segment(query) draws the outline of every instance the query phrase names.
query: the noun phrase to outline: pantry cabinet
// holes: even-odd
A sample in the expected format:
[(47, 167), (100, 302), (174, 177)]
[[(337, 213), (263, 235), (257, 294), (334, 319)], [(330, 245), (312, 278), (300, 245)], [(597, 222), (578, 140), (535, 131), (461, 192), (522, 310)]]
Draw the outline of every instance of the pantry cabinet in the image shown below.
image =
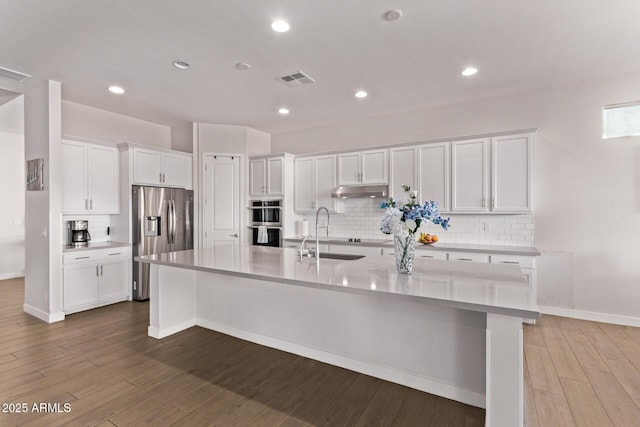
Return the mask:
[(112, 249), (86, 250), (63, 253), (63, 308), (66, 315), (72, 313), (130, 299), (131, 269), (130, 265), (131, 251), (129, 247), (121, 247)]
[(173, 151), (169, 152), (135, 147), (133, 150), (133, 184), (140, 185), (163, 186), (185, 188), (190, 189), (192, 186), (191, 167), (192, 155)]
[(320, 207), (326, 207), (331, 213), (339, 213), (343, 212), (343, 202), (331, 196), (331, 195), (336, 186), (336, 156), (334, 155), (299, 158), (295, 159), (294, 166), (295, 179), (294, 190), (294, 212), (303, 213), (315, 212)]
[(338, 185), (377, 184), (388, 184), (388, 175), (387, 171), (388, 167), (387, 156), (388, 149), (372, 150), (360, 152), (354, 152), (338, 154), (337, 158), (338, 166)]
[(62, 212), (66, 214), (119, 214), (119, 159), (117, 147), (63, 139), (61, 144), (62, 150)]
[(284, 195), (285, 169), (285, 156), (251, 159), (249, 163), (250, 179), (250, 196), (280, 196)]

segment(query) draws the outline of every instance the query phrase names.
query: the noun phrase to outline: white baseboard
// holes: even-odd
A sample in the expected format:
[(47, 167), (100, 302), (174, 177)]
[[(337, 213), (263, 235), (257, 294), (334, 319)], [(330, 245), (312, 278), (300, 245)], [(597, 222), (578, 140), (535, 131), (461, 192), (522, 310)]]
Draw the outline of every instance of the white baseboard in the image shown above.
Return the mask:
[(629, 326), (640, 327), (640, 318), (628, 316), (618, 315), (580, 310), (547, 306), (539, 306), (540, 312), (546, 314), (572, 318), (584, 320), (616, 324)]
[(0, 276), (0, 280), (12, 279), (17, 278), (24, 277), (25, 275), (24, 269), (23, 271), (11, 273), (1, 273)]
[(45, 322), (50, 323), (61, 321), (65, 319), (65, 314), (62, 312), (52, 313), (48, 313), (40, 309), (27, 304), (23, 304), (23, 311)]
[(205, 319), (197, 319), (196, 324), (199, 326), (233, 336), (237, 338), (302, 356), (392, 382), (443, 397), (481, 408), (486, 408), (485, 395), (480, 393), (465, 389), (417, 375), (412, 373), (351, 358), (267, 336), (235, 328)]
[(197, 325), (196, 319), (191, 319), (177, 324), (170, 327), (160, 329), (156, 327), (150, 326), (148, 328), (148, 336), (158, 339), (164, 338), (189, 328)]

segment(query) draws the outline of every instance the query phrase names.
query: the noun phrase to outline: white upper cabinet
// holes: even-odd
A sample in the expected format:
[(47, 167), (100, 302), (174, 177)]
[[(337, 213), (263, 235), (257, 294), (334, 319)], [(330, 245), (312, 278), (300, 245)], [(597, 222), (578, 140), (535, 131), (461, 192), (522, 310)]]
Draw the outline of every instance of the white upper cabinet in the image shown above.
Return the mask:
[[(403, 190), (400, 186), (405, 185), (409, 185), (412, 189), (417, 190), (417, 148), (414, 146), (409, 147), (393, 148), (389, 150), (390, 162), (389, 197), (399, 200), (406, 198)], [(423, 199), (423, 194), (419, 194), (419, 198)]]
[(296, 158), (294, 162), (294, 174), (295, 178), (294, 187), (294, 211), (299, 212), (310, 212), (314, 211), (316, 202), (315, 187), (315, 158), (311, 157), (306, 158)]
[(92, 213), (119, 213), (119, 156), (116, 148), (96, 145), (88, 145), (88, 164), (89, 208)]
[(285, 183), (284, 178), (285, 171), (284, 158), (282, 155), (277, 157), (251, 159), (249, 163), (250, 179), (249, 177), (250, 189), (250, 196), (283, 196)]
[(332, 194), (336, 186), (336, 168), (337, 160), (335, 155), (329, 155), (327, 156), (319, 156), (315, 158), (315, 209), (324, 206), (331, 212), (340, 213), (344, 211), (342, 201), (332, 197)]
[(331, 212), (342, 212), (343, 205), (341, 201), (332, 197), (331, 195), (336, 186), (336, 155), (320, 156), (295, 159), (294, 210), (299, 213), (314, 212), (320, 207), (325, 207)]
[(266, 159), (253, 159), (255, 160), (250, 160), (250, 164), (249, 168), (250, 172), (250, 195), (255, 196), (266, 195)]
[(109, 146), (66, 140), (62, 140), (62, 212), (66, 214), (82, 213), (105, 214), (119, 214), (119, 158), (117, 148)]
[(178, 187), (191, 189), (191, 163), (192, 155), (178, 152), (167, 152), (150, 149), (134, 147), (133, 152), (134, 163), (133, 184), (142, 185)]
[(489, 212), (489, 168), (490, 164), (489, 157), (489, 139), (474, 139), (476, 140), (458, 141), (452, 142), (452, 212)]
[(532, 135), (526, 134), (497, 137), (492, 139), (492, 198), (491, 209), (495, 212), (532, 212)]
[(388, 167), (387, 160), (387, 154), (388, 150), (383, 149), (381, 150), (373, 150), (361, 152), (344, 153), (338, 155), (338, 185), (371, 184), (388, 184), (388, 176), (387, 171)]
[(279, 157), (277, 158), (271, 158), (267, 159), (267, 169), (268, 173), (267, 178), (267, 195), (284, 195), (284, 158)]
[(428, 144), (418, 147), (418, 187), (420, 201), (433, 200), (438, 202), (440, 212), (447, 212), (451, 210), (450, 201), (451, 188), (450, 181), (450, 155), (451, 143), (445, 142)]
[(532, 184), (533, 134), (518, 134), (466, 141), (457, 141), (452, 143), (452, 212), (484, 212), (507, 213), (532, 212)]

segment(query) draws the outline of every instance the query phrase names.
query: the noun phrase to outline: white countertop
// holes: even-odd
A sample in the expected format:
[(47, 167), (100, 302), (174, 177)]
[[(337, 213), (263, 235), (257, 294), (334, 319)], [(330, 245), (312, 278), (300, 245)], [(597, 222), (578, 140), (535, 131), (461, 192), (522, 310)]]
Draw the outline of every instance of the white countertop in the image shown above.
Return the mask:
[(407, 298), (466, 310), (495, 313), (535, 319), (539, 318), (539, 311), (523, 275), (518, 266), (421, 259), (416, 258), (412, 275), (397, 274), (394, 257), (385, 256), (367, 256), (361, 259), (347, 261), (321, 258), (318, 265), (315, 258), (300, 258), (295, 248), (279, 248), (231, 244), (227, 243), (208, 248), (182, 251), (137, 257), (136, 260), (149, 263), (289, 284), (319, 288), (342, 292), (386, 294), (392, 297)]
[(131, 245), (128, 243), (111, 241), (109, 242), (91, 242), (86, 246), (79, 247), (64, 245), (63, 248), (63, 253), (68, 252), (83, 251), (87, 250), (104, 249), (120, 247), (126, 247)]
[[(540, 256), (539, 250), (532, 246), (485, 245), (475, 244), (445, 243), (440, 242), (427, 245), (416, 243), (416, 249), (420, 250), (424, 250), (464, 252), (471, 252), (502, 255)], [(393, 235), (387, 238), (375, 239), (362, 239), (362, 242), (349, 242), (347, 238), (320, 238), (319, 241), (324, 244), (347, 245), (377, 247), (393, 247)], [(291, 237), (282, 239), (289, 242), (302, 242), (302, 238), (296, 237)], [(307, 243), (315, 243), (315, 238), (311, 237), (307, 239)]]

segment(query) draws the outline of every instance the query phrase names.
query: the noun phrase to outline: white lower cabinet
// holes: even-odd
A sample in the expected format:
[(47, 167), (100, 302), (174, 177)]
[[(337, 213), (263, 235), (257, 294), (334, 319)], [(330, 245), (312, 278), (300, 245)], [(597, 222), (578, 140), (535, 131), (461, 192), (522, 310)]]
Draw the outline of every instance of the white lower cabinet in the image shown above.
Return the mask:
[(489, 256), (485, 254), (476, 253), (470, 252), (449, 252), (448, 259), (451, 261), (465, 261), (470, 262), (489, 263)]
[(378, 247), (355, 245), (350, 245), (330, 244), (328, 250), (329, 252), (336, 253), (346, 254), (365, 255), (363, 256), (372, 255), (382, 255), (382, 248)]
[(63, 306), (65, 314), (69, 314), (125, 300), (130, 299), (131, 251), (129, 247), (118, 247), (120, 248), (68, 252), (63, 255)]

